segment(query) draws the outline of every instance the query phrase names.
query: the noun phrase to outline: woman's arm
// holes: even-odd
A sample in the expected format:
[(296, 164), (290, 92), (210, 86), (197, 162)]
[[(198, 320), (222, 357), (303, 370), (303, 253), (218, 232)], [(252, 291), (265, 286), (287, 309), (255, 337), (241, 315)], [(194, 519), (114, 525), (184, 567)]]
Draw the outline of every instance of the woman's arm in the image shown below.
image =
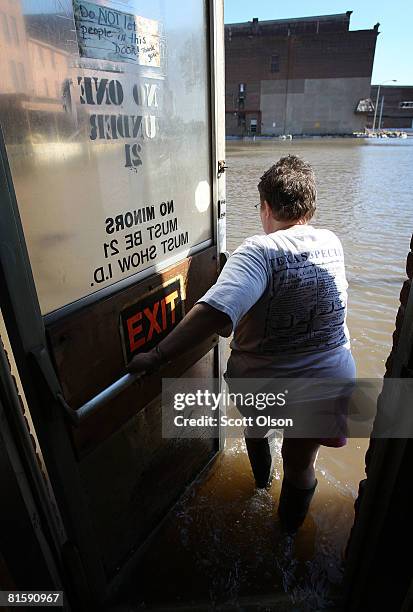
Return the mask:
[(197, 303), (176, 327), (171, 331), (169, 335), (160, 342), (156, 348), (146, 353), (141, 353), (135, 356), (129, 364), (127, 369), (131, 372), (150, 372), (155, 370), (163, 363), (169, 361), (193, 348), (196, 344), (200, 343), (215, 333), (228, 338), (232, 331), (232, 323), (230, 317), (223, 312), (205, 303)]
[(130, 372), (151, 372), (163, 363), (171, 360), (192, 348), (215, 333), (227, 338), (244, 314), (254, 305), (264, 292), (270, 279), (267, 259), (264, 247), (261, 243), (262, 237), (258, 236), (247, 239), (233, 254), (223, 268), (216, 282), (195, 305), (187, 315), (156, 348), (146, 353), (140, 353), (133, 358), (128, 367)]

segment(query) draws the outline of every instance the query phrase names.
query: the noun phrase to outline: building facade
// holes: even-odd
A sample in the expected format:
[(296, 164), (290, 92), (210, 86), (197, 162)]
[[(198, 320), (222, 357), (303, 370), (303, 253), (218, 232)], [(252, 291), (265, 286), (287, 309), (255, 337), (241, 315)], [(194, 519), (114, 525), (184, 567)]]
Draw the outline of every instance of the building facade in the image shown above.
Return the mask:
[[(46, 126), (50, 128), (67, 123), (67, 117), (62, 102), (64, 80), (67, 74), (69, 58), (62, 35), (63, 19), (57, 19), (47, 14), (23, 15), (22, 2), (11, 2), (7, 0), (0, 0), (0, 123), (6, 124), (12, 121), (14, 125), (13, 136), (15, 143), (20, 143), (21, 139), (26, 137), (30, 124), (33, 143), (39, 139)], [(44, 29), (41, 24), (47, 21), (49, 37), (48, 41), (44, 39)]]
[[(375, 129), (413, 129), (413, 86), (380, 86), (379, 98), (377, 101), (377, 95), (378, 85), (372, 85), (371, 92), (371, 98), (375, 106), (377, 104), (376, 122)], [(372, 128), (374, 119), (374, 112), (370, 112), (368, 116), (367, 127)]]
[(295, 135), (348, 134), (365, 128), (368, 111), (372, 108), (370, 99), (371, 77), (379, 24), (368, 30), (349, 30), (351, 11), (343, 14), (259, 22), (258, 18), (246, 23), (229, 24), (225, 25), (226, 71), (226, 135), (241, 136), (251, 134), (274, 135), (291, 134)]

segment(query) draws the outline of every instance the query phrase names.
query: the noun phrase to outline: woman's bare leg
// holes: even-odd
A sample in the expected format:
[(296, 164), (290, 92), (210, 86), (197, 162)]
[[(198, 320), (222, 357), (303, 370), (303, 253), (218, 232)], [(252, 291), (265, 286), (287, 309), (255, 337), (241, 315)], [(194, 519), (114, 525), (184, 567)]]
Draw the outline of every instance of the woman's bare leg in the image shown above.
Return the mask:
[(300, 489), (309, 489), (313, 487), (315, 483), (315, 464), (320, 446), (319, 442), (313, 439), (289, 438), (284, 438), (282, 448), (282, 452), (284, 476), (288, 482)]
[(282, 530), (289, 534), (293, 534), (297, 531), (304, 521), (317, 485), (314, 468), (320, 444), (315, 439), (304, 439), (284, 438), (282, 450), (284, 473), (278, 509), (278, 513)]

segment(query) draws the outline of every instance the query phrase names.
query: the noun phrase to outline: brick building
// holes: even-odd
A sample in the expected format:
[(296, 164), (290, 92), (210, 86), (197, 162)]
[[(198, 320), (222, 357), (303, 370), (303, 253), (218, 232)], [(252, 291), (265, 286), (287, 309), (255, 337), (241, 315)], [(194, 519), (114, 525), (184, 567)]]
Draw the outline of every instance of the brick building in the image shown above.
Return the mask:
[[(389, 86), (385, 85), (380, 87), (379, 98), (376, 119), (376, 129), (383, 128), (404, 129), (413, 128), (413, 86)], [(371, 99), (376, 106), (378, 85), (372, 85), (371, 92)], [(368, 116), (367, 127), (373, 127), (374, 112), (370, 112)], [(379, 124), (382, 101), (383, 101), (382, 117), (380, 125)]]
[(367, 111), (371, 109), (370, 94), (372, 69), (379, 23), (373, 29), (350, 31), (351, 10), (343, 14), (259, 22), (258, 18), (246, 23), (225, 24), (226, 61), (226, 135), (262, 134), (267, 135), (294, 134), (350, 134), (354, 131), (365, 129)]

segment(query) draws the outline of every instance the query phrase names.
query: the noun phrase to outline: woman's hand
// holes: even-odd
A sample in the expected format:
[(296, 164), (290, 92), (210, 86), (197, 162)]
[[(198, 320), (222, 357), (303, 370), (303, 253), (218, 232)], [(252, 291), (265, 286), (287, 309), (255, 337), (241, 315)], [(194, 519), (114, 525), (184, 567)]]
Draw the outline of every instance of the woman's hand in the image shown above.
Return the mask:
[(162, 364), (167, 364), (178, 358), (187, 351), (193, 349), (196, 345), (216, 333), (228, 337), (232, 330), (232, 323), (230, 317), (226, 314), (205, 303), (197, 303), (190, 311), (164, 339), (152, 351), (137, 354), (128, 365), (127, 369), (129, 373), (150, 374), (159, 369)]
[(127, 366), (128, 373), (151, 374), (160, 368), (160, 358), (158, 354), (153, 350), (148, 352), (142, 353), (135, 355), (131, 361)]

